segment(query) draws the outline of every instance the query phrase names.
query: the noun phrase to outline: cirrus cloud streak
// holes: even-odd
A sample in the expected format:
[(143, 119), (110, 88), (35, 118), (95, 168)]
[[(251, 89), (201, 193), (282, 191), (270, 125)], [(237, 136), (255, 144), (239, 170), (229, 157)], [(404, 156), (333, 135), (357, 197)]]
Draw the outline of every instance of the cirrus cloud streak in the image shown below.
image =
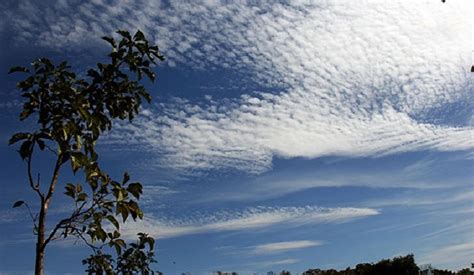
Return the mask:
[(184, 219), (173, 218), (163, 219), (155, 217), (146, 217), (141, 221), (127, 223), (123, 226), (122, 231), (124, 237), (134, 239), (136, 232), (146, 232), (159, 239), (175, 237), (185, 235), (215, 232), (239, 231), (243, 232), (258, 229), (268, 229), (278, 227), (296, 227), (306, 225), (326, 223), (338, 223), (347, 222), (359, 218), (367, 217), (380, 214), (378, 210), (367, 208), (325, 208), (310, 206), (302, 207), (256, 207), (248, 208), (242, 211), (223, 211), (210, 214), (200, 214), (189, 216)]

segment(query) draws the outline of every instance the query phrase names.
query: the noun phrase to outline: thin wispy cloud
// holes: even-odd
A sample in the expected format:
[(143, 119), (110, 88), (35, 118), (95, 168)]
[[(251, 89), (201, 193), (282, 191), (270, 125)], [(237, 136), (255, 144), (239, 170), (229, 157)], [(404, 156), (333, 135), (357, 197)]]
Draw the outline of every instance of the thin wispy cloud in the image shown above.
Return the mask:
[(256, 254), (269, 254), (287, 252), (287, 251), (296, 250), (313, 247), (322, 245), (324, 243), (319, 241), (304, 240), (300, 240), (298, 241), (277, 242), (271, 243), (263, 244), (255, 246), (254, 251), (252, 251)]
[(257, 263), (254, 265), (259, 266), (267, 267), (276, 266), (289, 265), (294, 264), (299, 262), (300, 260), (292, 258), (288, 258), (286, 259), (271, 261), (266, 261), (261, 263)]
[(427, 234), (419, 237), (420, 239), (427, 240), (434, 240), (438, 239), (442, 237), (457, 236), (464, 236), (472, 239), (472, 230), (474, 227), (474, 220), (469, 215), (462, 220), (460, 221), (452, 221), (452, 223), (441, 228), (436, 228)]
[(418, 194), (410, 196), (398, 196), (391, 198), (372, 200), (365, 203), (364, 204), (371, 207), (402, 206), (408, 207), (425, 206), (434, 205), (438, 206), (442, 205), (451, 204), (459, 205), (461, 203), (471, 202), (474, 201), (474, 191), (473, 190), (465, 192), (451, 194), (453, 193), (441, 194), (432, 194), (428, 195), (424, 194)]
[(16, 209), (10, 209), (6, 210), (1, 210), (0, 213), (0, 224), (4, 224), (14, 222), (21, 221), (25, 221), (29, 220), (26, 210), (23, 212), (24, 211), (19, 211)]
[[(379, 207), (392, 205), (397, 206), (407, 203), (407, 207), (417, 205), (421, 206), (439, 202), (452, 203), (465, 201), (470, 198), (470, 192), (458, 191), (470, 185), (472, 181), (471, 173), (461, 173), (457, 171), (469, 171), (470, 166), (457, 159), (451, 159), (445, 154), (435, 158), (424, 158), (420, 160), (412, 160), (401, 163), (393, 163), (394, 157), (374, 159), (370, 158), (344, 159), (316, 162), (316, 166), (310, 169), (293, 167), (289, 169), (280, 168), (279, 171), (274, 171), (238, 182), (240, 188), (235, 188), (230, 184), (210, 190), (203, 196), (194, 200), (198, 202), (225, 201), (255, 201), (273, 199), (290, 195), (307, 190), (316, 190), (316, 188), (340, 187), (383, 188), (397, 188), (409, 190), (413, 190), (412, 194), (395, 193), (383, 198), (373, 198), (363, 202), (366, 206)], [(365, 163), (362, 167), (360, 164), (356, 170), (352, 168), (359, 163)], [(464, 158), (465, 154), (460, 157)]]
[(425, 263), (434, 263), (446, 266), (462, 266), (469, 267), (471, 262), (474, 255), (474, 241), (462, 243), (439, 247), (432, 251), (426, 254), (421, 257), (420, 262)]
[(132, 145), (154, 151), (158, 157), (156, 165), (192, 174), (200, 170), (231, 169), (257, 174), (271, 169), (273, 157), (291, 158), (296, 157), (313, 158), (330, 155), (353, 156), (376, 156), (417, 150), (468, 150), (474, 147), (472, 117), (463, 117), (453, 124), (443, 110), (448, 106), (469, 110), (472, 100), (472, 83), (469, 79), (470, 55), (470, 1), (452, 1), (445, 3), (402, 1), (330, 1), (323, 4), (273, 4), (256, 7), (235, 2), (223, 5), (203, 4), (179, 1), (166, 8), (156, 1), (118, 1), (113, 7), (99, 0), (82, 4), (69, 4), (61, 0), (53, 9), (56, 16), (37, 17), (35, 11), (43, 8), (41, 3), (22, 2), (18, 13), (32, 16), (14, 16), (6, 12), (19, 34), (18, 40), (39, 36), (38, 44), (50, 47), (63, 48), (67, 45), (84, 46), (84, 41), (119, 27), (140, 28), (151, 34), (162, 47), (170, 66), (184, 64), (196, 69), (216, 70), (222, 68), (230, 69), (245, 82), (254, 82), (272, 93), (247, 91), (245, 95), (225, 101), (209, 99), (207, 103), (199, 104), (184, 101), (150, 109), (132, 125), (123, 125), (109, 137), (109, 143)]
[(180, 192), (169, 187), (160, 185), (145, 185), (144, 188), (142, 197), (140, 199), (140, 203), (146, 207), (158, 207), (163, 206), (159, 204), (163, 201), (163, 199), (169, 196), (178, 195)]
[(199, 214), (188, 216), (185, 218), (172, 218), (162, 219), (158, 217), (149, 216), (144, 218), (144, 220), (131, 223), (126, 223), (122, 231), (126, 237), (133, 238), (136, 232), (146, 232), (159, 239), (175, 237), (185, 235), (214, 232), (237, 231), (248, 231), (258, 229), (273, 229), (278, 226), (289, 228), (313, 224), (336, 223), (347, 222), (359, 218), (367, 217), (379, 214), (378, 210), (367, 208), (323, 208), (311, 206), (303, 207), (255, 207), (246, 209), (242, 211), (224, 211), (208, 214)]

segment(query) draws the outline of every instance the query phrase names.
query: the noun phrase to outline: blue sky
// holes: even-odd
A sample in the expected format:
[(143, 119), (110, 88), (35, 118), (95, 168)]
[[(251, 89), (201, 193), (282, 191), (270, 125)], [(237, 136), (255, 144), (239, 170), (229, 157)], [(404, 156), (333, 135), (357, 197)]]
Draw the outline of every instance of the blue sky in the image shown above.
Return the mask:
[[(261, 3), (176, 1), (172, 4), (155, 1), (2, 1), (0, 25), (0, 97), (0, 196), (0, 274), (25, 274), (32, 270), (34, 240), (26, 211), (11, 208), (12, 202), (22, 199), (35, 203), (26, 181), (24, 165), (7, 141), (12, 133), (31, 127), (33, 122), (20, 123), (17, 119), (22, 100), (14, 86), (18, 78), (6, 75), (8, 67), (27, 64), (33, 59), (44, 56), (60, 61), (66, 58), (81, 71), (92, 65), (107, 52), (107, 46), (98, 38), (120, 28), (132, 30), (139, 28), (159, 46), (167, 60), (157, 68), (158, 82), (146, 85), (154, 96), (153, 104), (144, 106), (140, 115), (132, 124), (116, 122), (113, 130), (100, 140), (101, 160), (109, 172), (117, 177), (125, 170), (145, 185), (144, 207), (146, 216), (142, 222), (124, 225), (124, 235), (131, 238), (136, 231), (150, 232), (157, 240), (158, 268), (169, 275), (187, 271), (204, 275), (214, 270), (238, 271), (244, 274), (286, 269), (297, 273), (310, 268), (344, 268), (359, 263), (413, 253), (418, 263), (433, 263), (436, 267), (458, 269), (469, 266), (474, 257), (473, 122), (472, 44), (472, 1), (341, 1)], [(48, 248), (46, 263), (47, 274), (80, 273), (83, 269), (79, 260), (88, 254), (88, 250), (73, 241), (59, 241)], [(66, 215), (69, 202), (58, 195), (52, 206), (50, 221)], [(38, 163), (38, 170), (47, 171), (49, 165), (47, 157)], [(72, 177), (66, 173), (61, 180)]]

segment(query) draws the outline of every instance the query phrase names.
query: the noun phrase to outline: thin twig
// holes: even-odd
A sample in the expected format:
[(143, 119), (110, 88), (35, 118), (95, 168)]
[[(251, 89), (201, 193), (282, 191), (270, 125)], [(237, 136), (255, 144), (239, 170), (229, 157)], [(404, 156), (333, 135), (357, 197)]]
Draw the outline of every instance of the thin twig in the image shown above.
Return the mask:
[(37, 183), (34, 182), (32, 174), (32, 159), (34, 147), (34, 145), (33, 143), (29, 156), (26, 158), (28, 159), (27, 163), (28, 179), (29, 179), (30, 187), (38, 194), (42, 201), (44, 200), (44, 196), (41, 192), (40, 190), (40, 186), (39, 177)]
[(37, 213), (34, 217), (33, 214), (28, 204), (25, 202), (24, 204), (27, 209), (30, 216), (34, 224), (35, 228), (37, 227), (36, 221), (37, 219), (37, 215), (38, 217)]

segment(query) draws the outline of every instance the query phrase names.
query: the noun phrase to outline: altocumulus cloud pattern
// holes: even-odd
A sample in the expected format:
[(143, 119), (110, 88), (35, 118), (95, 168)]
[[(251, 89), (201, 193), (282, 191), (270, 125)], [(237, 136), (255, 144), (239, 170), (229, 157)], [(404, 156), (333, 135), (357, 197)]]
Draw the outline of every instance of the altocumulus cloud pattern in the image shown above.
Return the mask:
[[(23, 1), (15, 15), (2, 11), (19, 33), (18, 40), (29, 41), (33, 38), (40, 38), (38, 43), (53, 48), (78, 47), (118, 28), (140, 28), (153, 37), (161, 45), (169, 67), (185, 64), (197, 70), (225, 68), (246, 77), (241, 80), (255, 82), (267, 92), (249, 91), (239, 97), (226, 100), (208, 98), (202, 103), (192, 103), (182, 98), (163, 106), (149, 108), (131, 125), (122, 125), (106, 139), (109, 144), (126, 144), (150, 150), (158, 156), (157, 165), (190, 174), (201, 170), (234, 169), (256, 175), (272, 168), (273, 157), (289, 158), (298, 157), (313, 158), (330, 155), (351, 156), (376, 156), (418, 150), (465, 150), (474, 148), (472, 116), (469, 112), (454, 124), (448, 119), (446, 110), (453, 107), (468, 110), (472, 105), (472, 83), (470, 74), (471, 44), (469, 36), (471, 1), (449, 1), (444, 5), (433, 5), (432, 1), (336, 1), (276, 3), (253, 5), (236, 2), (224, 4), (178, 1), (165, 8), (159, 1), (96, 1), (88, 3), (58, 1), (53, 5)], [(55, 15), (53, 20), (34, 12), (39, 9)]]

